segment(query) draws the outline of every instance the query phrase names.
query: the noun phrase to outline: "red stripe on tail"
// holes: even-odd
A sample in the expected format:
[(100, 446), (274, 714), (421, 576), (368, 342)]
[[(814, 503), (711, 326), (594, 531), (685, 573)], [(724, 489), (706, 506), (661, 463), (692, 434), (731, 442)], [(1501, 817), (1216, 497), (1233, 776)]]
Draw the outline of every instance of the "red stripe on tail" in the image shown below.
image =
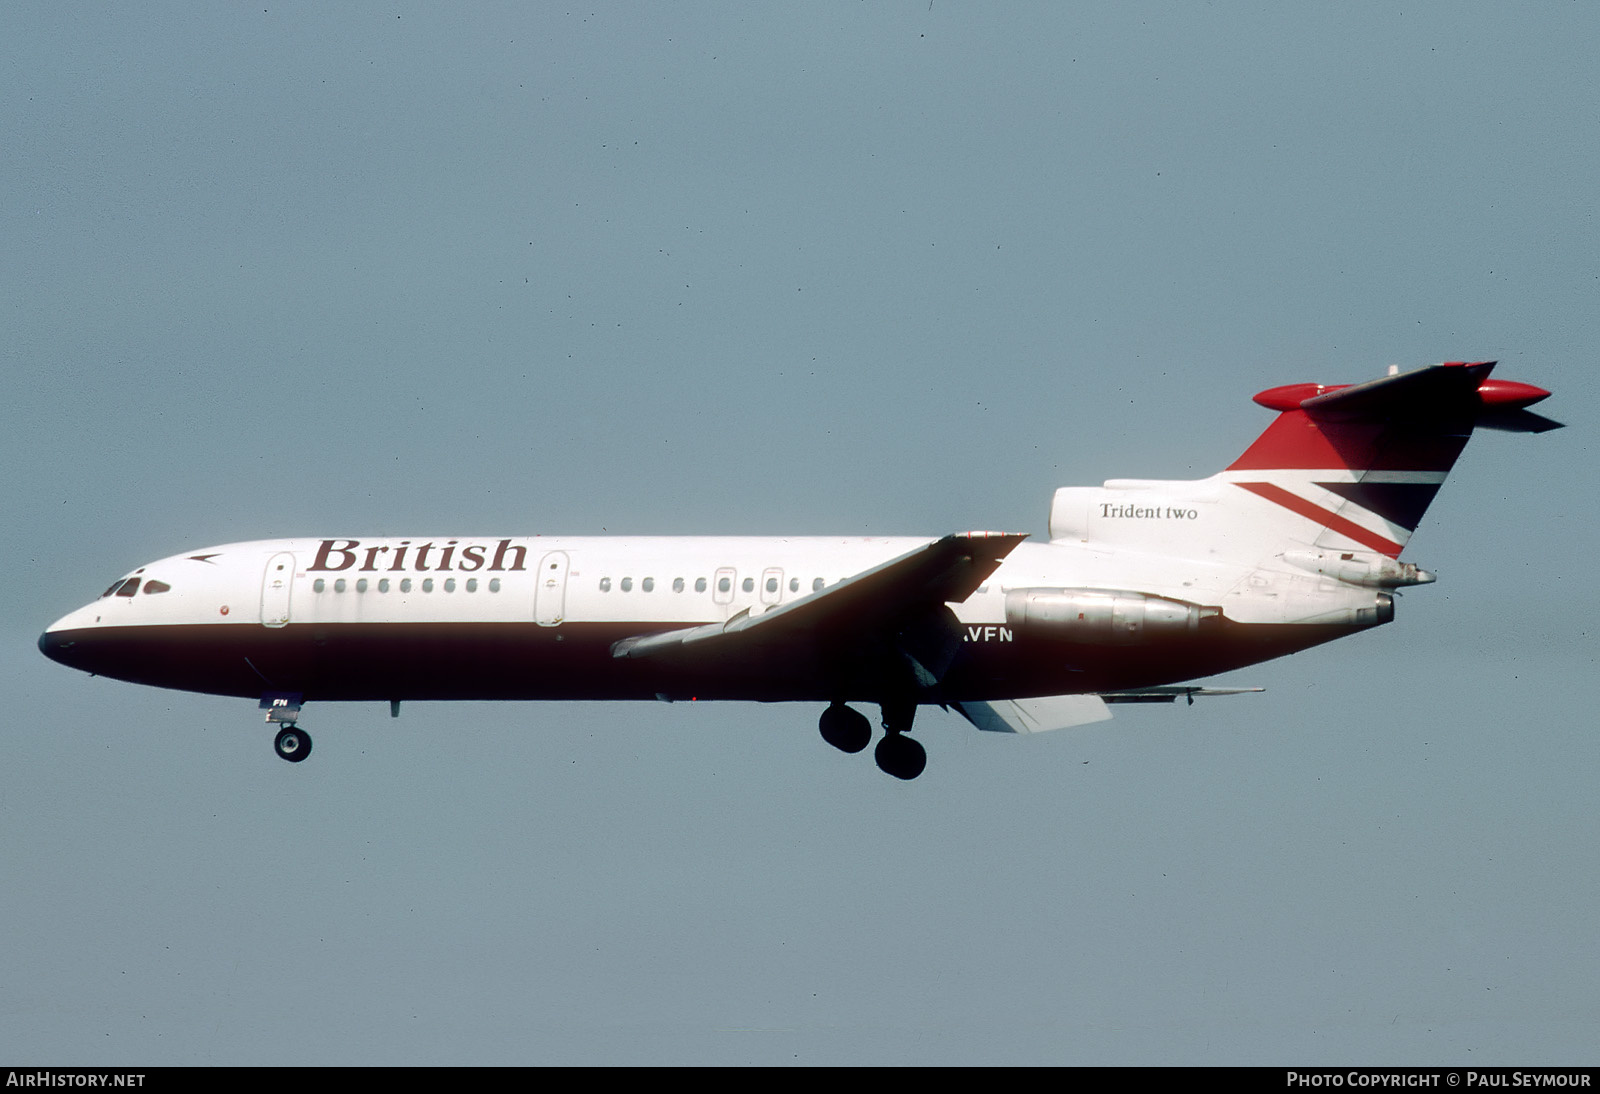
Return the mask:
[(1235, 484), (1265, 499), (1308, 519), (1353, 541), (1392, 558), (1397, 558), (1402, 550), (1402, 546), (1343, 517), (1332, 511), (1317, 505), (1275, 484), (1263, 482), (1239, 482)]

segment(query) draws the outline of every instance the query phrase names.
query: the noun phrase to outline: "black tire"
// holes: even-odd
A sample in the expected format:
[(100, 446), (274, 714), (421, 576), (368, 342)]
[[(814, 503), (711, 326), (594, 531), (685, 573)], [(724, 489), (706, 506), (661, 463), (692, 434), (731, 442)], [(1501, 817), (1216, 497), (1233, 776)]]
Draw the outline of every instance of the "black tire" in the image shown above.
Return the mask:
[(829, 706), (822, 714), (819, 721), (819, 732), (827, 743), (843, 752), (854, 754), (864, 750), (871, 741), (873, 731), (870, 722), (865, 716), (842, 703), (836, 703)]
[(908, 781), (917, 778), (926, 768), (926, 752), (919, 742), (902, 734), (892, 733), (880, 741), (875, 751), (875, 760), (882, 771), (896, 778)]
[(299, 763), (306, 759), (312, 749), (312, 741), (310, 735), (298, 727), (290, 725), (280, 730), (275, 739), (274, 746), (279, 757), (293, 763)]

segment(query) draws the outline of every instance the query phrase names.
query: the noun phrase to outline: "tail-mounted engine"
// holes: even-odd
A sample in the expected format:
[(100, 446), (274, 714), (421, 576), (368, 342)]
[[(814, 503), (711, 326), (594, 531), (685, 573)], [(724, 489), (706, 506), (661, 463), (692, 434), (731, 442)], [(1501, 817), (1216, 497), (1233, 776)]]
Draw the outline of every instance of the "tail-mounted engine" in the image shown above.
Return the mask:
[(1221, 609), (1138, 592), (1096, 589), (1026, 588), (1007, 591), (1005, 605), (1007, 625), (1020, 632), (1083, 644), (1106, 645), (1132, 645), (1197, 635), (1221, 618)]
[(1301, 569), (1358, 586), (1388, 589), (1431, 583), (1436, 580), (1435, 575), (1411, 563), (1371, 553), (1304, 550), (1290, 550), (1282, 553), (1284, 560)]

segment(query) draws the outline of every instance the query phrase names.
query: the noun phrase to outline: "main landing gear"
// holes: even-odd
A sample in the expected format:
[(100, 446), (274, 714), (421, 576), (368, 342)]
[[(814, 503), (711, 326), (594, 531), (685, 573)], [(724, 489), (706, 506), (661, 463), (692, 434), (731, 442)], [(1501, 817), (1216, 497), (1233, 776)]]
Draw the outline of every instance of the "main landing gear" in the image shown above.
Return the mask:
[[(910, 730), (916, 709), (914, 703), (888, 702), (882, 704), (884, 736), (874, 750), (874, 757), (881, 770), (897, 779), (910, 780), (919, 776), (926, 767), (926, 752), (920, 743), (905, 735)], [(834, 747), (851, 754), (864, 750), (871, 740), (872, 732), (869, 720), (863, 715), (841, 702), (835, 702), (824, 711), (819, 721), (819, 731), (824, 740)]]

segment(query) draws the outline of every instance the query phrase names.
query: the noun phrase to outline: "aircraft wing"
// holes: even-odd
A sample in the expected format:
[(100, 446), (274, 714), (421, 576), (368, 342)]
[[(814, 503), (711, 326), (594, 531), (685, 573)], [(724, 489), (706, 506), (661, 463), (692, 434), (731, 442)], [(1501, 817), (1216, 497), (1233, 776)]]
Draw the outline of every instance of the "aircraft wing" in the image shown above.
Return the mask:
[(756, 614), (747, 609), (724, 622), (626, 638), (613, 645), (611, 654), (618, 658), (649, 658), (677, 652), (728, 652), (752, 644), (763, 645), (801, 639), (836, 630), (855, 634), (892, 632), (900, 623), (948, 603), (964, 601), (995, 571), (1003, 560), (1028, 535), (990, 532), (969, 532), (946, 536), (811, 594)]

